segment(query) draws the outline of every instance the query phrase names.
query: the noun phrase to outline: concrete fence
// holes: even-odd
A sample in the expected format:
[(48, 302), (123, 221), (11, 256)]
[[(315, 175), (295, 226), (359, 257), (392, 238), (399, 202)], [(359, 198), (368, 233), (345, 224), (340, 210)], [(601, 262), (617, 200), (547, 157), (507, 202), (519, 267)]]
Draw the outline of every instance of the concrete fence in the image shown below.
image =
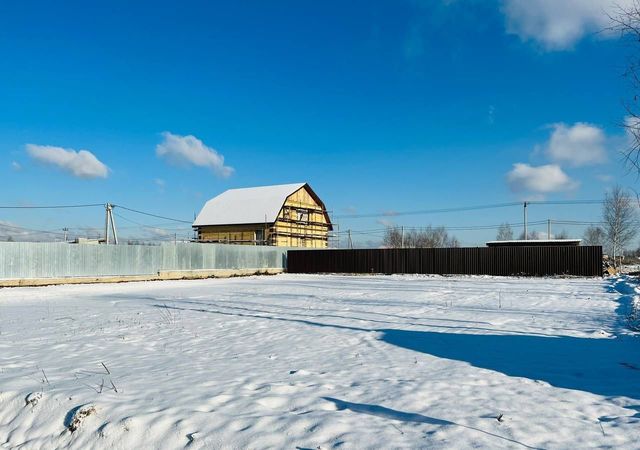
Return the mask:
[(56, 243), (1, 242), (0, 247), (0, 279), (32, 279), (78, 277), (97, 277), (155, 275), (162, 272), (221, 270), (270, 269), (281, 270), (286, 268), (287, 249), (275, 247), (188, 243), (168, 244), (156, 246), (134, 245), (92, 245)]

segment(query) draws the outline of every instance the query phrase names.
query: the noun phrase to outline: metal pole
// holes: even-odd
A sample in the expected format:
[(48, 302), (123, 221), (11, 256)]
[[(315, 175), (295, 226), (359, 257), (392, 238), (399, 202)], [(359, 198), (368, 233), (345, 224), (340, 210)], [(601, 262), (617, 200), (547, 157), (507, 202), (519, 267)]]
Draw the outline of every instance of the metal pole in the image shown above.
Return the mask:
[(105, 203), (105, 234), (104, 232), (105, 238), (105, 245), (109, 245), (109, 210), (110, 206), (108, 202), (106, 205)]
[(401, 248), (404, 248), (404, 226), (402, 226), (401, 229)]
[(551, 233), (550, 235), (551, 229), (551, 219), (548, 219), (547, 235), (547, 239), (551, 239)]
[[(197, 229), (195, 227), (194, 229), (192, 224), (193, 231), (193, 240), (199, 240), (199, 237), (197, 233)], [(196, 213), (194, 210), (194, 222), (195, 224), (196, 216), (197, 218)]]
[(527, 202), (525, 201), (523, 205), (524, 205), (524, 240), (528, 240), (527, 218)]
[(111, 223), (111, 226), (113, 234), (114, 240), (114, 244), (117, 245), (118, 243), (118, 238), (117, 233), (116, 226), (113, 215), (113, 207), (110, 203), (109, 206), (109, 215)]

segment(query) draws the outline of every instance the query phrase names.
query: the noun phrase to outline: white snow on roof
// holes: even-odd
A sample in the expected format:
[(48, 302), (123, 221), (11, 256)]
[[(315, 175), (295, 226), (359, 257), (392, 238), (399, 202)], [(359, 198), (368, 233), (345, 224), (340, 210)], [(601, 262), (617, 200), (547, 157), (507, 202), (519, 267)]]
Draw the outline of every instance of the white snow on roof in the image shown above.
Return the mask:
[(208, 201), (204, 206), (194, 221), (193, 226), (238, 224), (271, 223), (275, 221), (287, 197), (302, 187), (307, 183), (288, 184), (228, 190)]
[(532, 239), (526, 240), (520, 239), (518, 240), (501, 240), (487, 241), (486, 244), (512, 244), (529, 243), (533, 242), (534, 243), (572, 243), (581, 242), (583, 239)]

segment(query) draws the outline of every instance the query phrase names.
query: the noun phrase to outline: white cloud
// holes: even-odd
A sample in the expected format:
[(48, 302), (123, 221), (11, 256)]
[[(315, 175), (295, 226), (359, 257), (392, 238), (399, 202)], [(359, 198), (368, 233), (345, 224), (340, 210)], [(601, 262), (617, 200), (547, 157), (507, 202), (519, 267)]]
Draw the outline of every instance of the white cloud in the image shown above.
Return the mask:
[(381, 225), (385, 227), (391, 227), (395, 226), (395, 224), (392, 220), (384, 219), (378, 219), (377, 218), (376, 223)]
[(205, 145), (202, 141), (192, 135), (182, 136), (173, 134), (169, 132), (162, 132), (163, 140), (156, 148), (156, 153), (158, 157), (165, 158), (172, 163), (180, 165), (192, 165), (210, 168), (217, 176), (224, 177), (228, 177), (233, 173), (234, 169), (224, 165), (224, 156), (220, 154), (214, 149)]
[(635, 128), (639, 128), (640, 126), (640, 117), (637, 117), (629, 115), (624, 118), (624, 123), (625, 127)]
[(18, 171), (22, 170), (22, 165), (16, 161), (12, 161), (11, 166), (14, 171)]
[(537, 194), (544, 194), (554, 192), (567, 191), (575, 189), (579, 184), (573, 180), (557, 165), (553, 164), (538, 166), (533, 166), (523, 163), (515, 163), (512, 170), (507, 173), (507, 181), (512, 191), (517, 192), (527, 192)]
[(86, 150), (77, 151), (60, 147), (28, 144), (25, 147), (29, 156), (39, 162), (45, 164), (55, 166), (77, 177), (86, 179), (97, 178), (106, 178), (109, 172), (109, 168), (105, 164), (98, 160), (94, 154)]
[(488, 109), (488, 121), (489, 125), (493, 125), (495, 122), (495, 107), (492, 105), (490, 105)]
[(553, 161), (560, 163), (566, 163), (574, 167), (599, 164), (606, 161), (606, 153), (605, 146), (606, 136), (602, 129), (594, 125), (579, 122), (571, 126), (561, 123), (554, 124), (552, 133), (546, 148), (546, 155)]
[(173, 236), (174, 232), (171, 231), (166, 229), (154, 227), (144, 227), (143, 229), (149, 234), (153, 237), (157, 237), (161, 238), (164, 237)]
[[(518, 35), (522, 40), (534, 40), (548, 50), (564, 50), (572, 48), (575, 43), (588, 34), (602, 32), (610, 25), (610, 15), (615, 15), (618, 7), (631, 7), (635, 0), (502, 0), (502, 9), (506, 17), (507, 32)], [(600, 33), (599, 36), (610, 36), (610, 33)]]
[(60, 240), (63, 236), (62, 232), (50, 232), (28, 229), (30, 228), (25, 228), (13, 222), (2, 220), (0, 220), (0, 241), (4, 241), (9, 240), (19, 242), (27, 242), (32, 241), (36, 242)]
[(163, 193), (165, 191), (166, 183), (164, 179), (157, 178), (153, 180), (159, 191)]
[(600, 181), (606, 183), (613, 181), (614, 177), (612, 175), (606, 174), (598, 174), (594, 177)]
[(640, 139), (640, 118), (632, 116), (625, 116), (623, 127), (624, 125), (627, 141), (629, 145), (633, 145), (633, 144)]

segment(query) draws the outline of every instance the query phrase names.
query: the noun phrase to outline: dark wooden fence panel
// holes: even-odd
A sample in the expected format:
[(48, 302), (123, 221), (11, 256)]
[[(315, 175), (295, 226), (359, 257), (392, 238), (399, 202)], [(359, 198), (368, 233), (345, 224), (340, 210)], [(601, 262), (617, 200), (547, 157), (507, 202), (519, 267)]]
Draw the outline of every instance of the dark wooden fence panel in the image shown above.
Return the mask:
[(424, 249), (338, 249), (316, 250), (289, 250), (287, 258), (287, 268), (289, 273), (379, 273), (456, 274), (479, 275), (515, 275), (536, 276), (555, 275), (602, 276), (602, 247), (598, 246), (513, 246), (508, 247), (448, 248)]

